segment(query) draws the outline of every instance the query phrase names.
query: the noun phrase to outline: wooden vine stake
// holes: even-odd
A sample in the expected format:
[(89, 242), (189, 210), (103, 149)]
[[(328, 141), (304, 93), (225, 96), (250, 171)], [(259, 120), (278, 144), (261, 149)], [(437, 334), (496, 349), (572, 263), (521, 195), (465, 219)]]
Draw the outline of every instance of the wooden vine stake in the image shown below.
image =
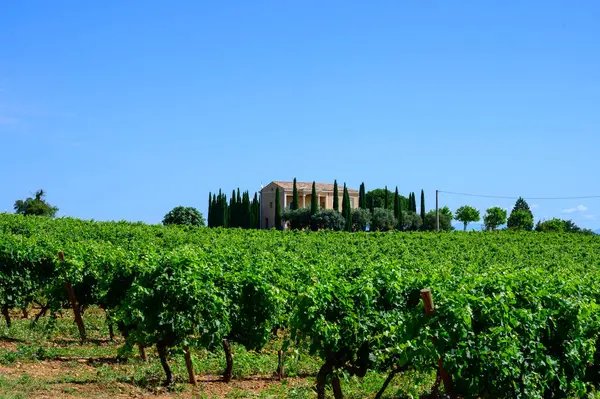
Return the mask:
[(278, 353), (278, 365), (277, 372), (278, 378), (280, 381), (283, 380), (284, 376), (284, 354), (283, 350), (279, 350)]
[[(86, 333), (80, 310), (74, 290), (69, 281), (67, 280), (65, 283), (65, 285), (74, 314), (75, 322), (77, 324), (79, 331), (82, 343), (86, 342)], [(59, 251), (58, 254), (60, 261), (63, 262), (65, 261), (63, 251)]]
[(191, 354), (190, 350), (188, 346), (186, 346), (182, 349), (184, 350), (184, 354), (186, 366), (188, 373), (190, 385), (191, 384), (195, 386), (197, 385), (192, 361)]
[(231, 381), (232, 376), (233, 362), (233, 358), (230, 345), (227, 339), (222, 339), (222, 343), (226, 358), (226, 366), (225, 370), (223, 374), (223, 380), (227, 383)]
[[(443, 366), (443, 360), (441, 357), (438, 359), (439, 373), (443, 381), (445, 393), (451, 397), (454, 397), (453, 392), (452, 383), (452, 379), (450, 375), (445, 370)], [(424, 304), (424, 310), (427, 317), (431, 317), (435, 314), (435, 310), (433, 302), (433, 298), (430, 289), (421, 289), (420, 294)], [(434, 337), (431, 338), (435, 345), (436, 341)]]

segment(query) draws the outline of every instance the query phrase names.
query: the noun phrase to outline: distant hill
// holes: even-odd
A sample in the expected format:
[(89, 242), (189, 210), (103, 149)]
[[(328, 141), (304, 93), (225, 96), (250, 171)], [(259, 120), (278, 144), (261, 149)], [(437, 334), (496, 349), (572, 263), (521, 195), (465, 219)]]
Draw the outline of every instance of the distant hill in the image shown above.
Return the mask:
[(594, 231), (596, 234), (600, 235), (600, 229), (598, 229)]

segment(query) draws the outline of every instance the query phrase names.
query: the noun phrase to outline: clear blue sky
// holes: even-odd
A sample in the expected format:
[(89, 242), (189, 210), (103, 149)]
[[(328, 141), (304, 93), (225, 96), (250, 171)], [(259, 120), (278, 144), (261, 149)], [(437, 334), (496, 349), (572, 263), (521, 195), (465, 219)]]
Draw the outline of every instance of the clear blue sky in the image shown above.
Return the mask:
[[(356, 189), (363, 180), (369, 189), (398, 185), (401, 192), (426, 190), (428, 208), (434, 206), (434, 189), (505, 196), (561, 197), (600, 194), (600, 3), (596, 1), (485, 1), (375, 2), (319, 1), (287, 2), (108, 1), (92, 3), (76, 1), (3, 3), (0, 19), (0, 174), (0, 211), (12, 211), (13, 202), (43, 187), (62, 214), (89, 219), (159, 222), (167, 211), (176, 205), (195, 206), (206, 214), (208, 192), (239, 187), (253, 191), (272, 180), (341, 181)], [(566, 217), (585, 227), (600, 228), (600, 200), (529, 201), (537, 218)], [(482, 210), (495, 204), (510, 209), (515, 201), (441, 195), (441, 203), (454, 208), (467, 203)]]

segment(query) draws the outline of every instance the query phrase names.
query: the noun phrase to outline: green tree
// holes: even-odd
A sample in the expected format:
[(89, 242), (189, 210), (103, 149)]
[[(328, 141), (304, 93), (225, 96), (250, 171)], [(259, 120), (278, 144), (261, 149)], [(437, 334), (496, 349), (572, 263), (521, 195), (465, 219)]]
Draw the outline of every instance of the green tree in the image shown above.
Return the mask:
[(289, 222), (292, 229), (301, 230), (305, 229), (309, 227), (311, 222), (311, 216), (309, 208), (300, 208), (296, 210), (288, 209), (287, 208), (283, 211), (282, 218), (284, 222)]
[(496, 230), (500, 226), (506, 223), (507, 219), (507, 211), (499, 207), (491, 207), (486, 210), (486, 213), (483, 218), (486, 229), (491, 231)]
[(275, 227), (278, 231), (282, 229), (282, 219), (281, 206), (280, 191), (279, 187), (277, 187), (275, 193)]
[(358, 208), (352, 210), (352, 227), (353, 231), (366, 231), (367, 227), (371, 224), (371, 212), (367, 209)]
[(44, 216), (54, 218), (59, 209), (55, 206), (50, 205), (45, 199), (45, 193), (43, 189), (41, 189), (36, 192), (34, 197), (29, 197), (24, 200), (19, 200), (15, 201), (14, 205), (14, 209), (16, 214), (29, 215)]
[[(384, 189), (375, 189), (366, 193), (365, 197), (369, 208), (384, 208), (386, 203), (386, 195), (387, 199), (388, 209), (393, 210), (392, 206), (394, 203), (394, 192)], [(408, 199), (400, 194), (400, 205), (402, 209), (407, 209), (408, 203)]]
[(335, 211), (339, 211), (339, 196), (337, 180), (334, 180), (333, 197), (333, 210)]
[(316, 184), (314, 180), (312, 184), (311, 199), (311, 206), (310, 210), (311, 216), (311, 228), (314, 232), (315, 231), (319, 228), (318, 227), (314, 221), (312, 221), (312, 217), (316, 215), (318, 212), (318, 201), (316, 189)]
[(342, 215), (338, 212), (332, 209), (321, 209), (317, 214), (311, 215), (311, 226), (313, 230), (324, 229), (338, 231), (345, 229), (346, 221)]
[(391, 210), (382, 208), (375, 208), (371, 220), (370, 227), (370, 231), (389, 231), (394, 229), (397, 224), (397, 222)]
[[(383, 208), (385, 209), (389, 209), (389, 203), (390, 205), (389, 197), (390, 196), (386, 195), (384, 197), (384, 204)], [(388, 190), (386, 185), (384, 189), (387, 195), (388, 192), (390, 191)]]
[(297, 189), (296, 178), (294, 178), (293, 183), (293, 198), (292, 202), (291, 207), (292, 210), (296, 210), (299, 209), (298, 191)]
[(467, 205), (464, 205), (457, 209), (455, 216), (456, 219), (464, 224), (464, 231), (466, 231), (469, 222), (476, 222), (480, 220), (480, 215), (479, 211), (474, 208)]
[(343, 214), (342, 215), (344, 218), (346, 223), (345, 224), (345, 230), (350, 232), (352, 230), (351, 207), (350, 199), (348, 191), (345, 183), (344, 182), (343, 202), (342, 206), (343, 210)]
[(208, 227), (212, 227), (212, 219), (211, 215), (212, 207), (212, 194), (213, 193), (209, 192), (208, 209), (207, 219), (207, 223)]
[(400, 210), (400, 201), (398, 189), (397, 185), (395, 190), (394, 197), (394, 204), (393, 206), (394, 216), (397, 220), (398, 219)]
[(521, 197), (519, 197), (507, 221), (507, 227), (510, 229), (531, 231), (533, 228), (533, 215), (526, 201)]
[(424, 191), (422, 188), (421, 192), (421, 196), (420, 211), (420, 215), (423, 221), (425, 218), (426, 213), (425, 208), (425, 200)]
[[(424, 219), (422, 224), (421, 229), (427, 231), (436, 231), (436, 214), (435, 210), (430, 210), (432, 211), (427, 212)], [(440, 212), (439, 219), (439, 225), (440, 231), (449, 231), (454, 230), (451, 223), (453, 218), (451, 211), (450, 210), (450, 214)]]
[(416, 231), (420, 229), (423, 223), (420, 216), (416, 213), (411, 211), (407, 211), (407, 212), (403, 214), (403, 224), (400, 226), (401, 230), (410, 231)]
[(363, 209), (367, 209), (367, 203), (366, 199), (365, 186), (364, 181), (362, 184), (361, 182), (359, 193), (359, 208)]
[(163, 221), (163, 225), (177, 225), (200, 226), (205, 226), (205, 221), (202, 214), (194, 207), (189, 207), (177, 206), (170, 211), (164, 216)]

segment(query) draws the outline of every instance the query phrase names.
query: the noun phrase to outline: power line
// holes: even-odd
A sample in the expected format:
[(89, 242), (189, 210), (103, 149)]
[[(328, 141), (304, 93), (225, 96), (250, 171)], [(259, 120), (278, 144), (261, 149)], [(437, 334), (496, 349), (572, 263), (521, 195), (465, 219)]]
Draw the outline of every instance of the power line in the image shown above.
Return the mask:
[[(588, 196), (584, 196), (564, 197), (537, 197), (519, 196), (526, 199), (531, 200), (561, 200), (584, 199), (591, 199), (600, 198), (600, 195), (592, 195)], [(517, 199), (520, 197), (512, 196), (498, 196), (477, 194), (467, 193), (463, 193), (447, 191), (437, 190), (441, 193), (456, 195), (476, 197), (490, 198), (499, 199)]]

